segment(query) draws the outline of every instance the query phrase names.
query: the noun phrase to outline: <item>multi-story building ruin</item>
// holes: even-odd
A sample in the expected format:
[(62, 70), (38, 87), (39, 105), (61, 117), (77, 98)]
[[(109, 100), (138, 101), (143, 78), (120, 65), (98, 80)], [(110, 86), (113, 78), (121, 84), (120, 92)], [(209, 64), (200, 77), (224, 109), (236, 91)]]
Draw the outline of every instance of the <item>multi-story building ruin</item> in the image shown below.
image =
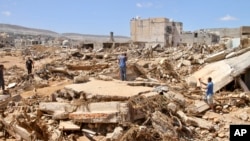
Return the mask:
[(236, 40), (240, 40), (240, 38), (250, 38), (250, 26), (244, 26), (237, 28), (220, 28), (202, 29), (191, 32), (192, 31), (183, 31), (183, 26), (182, 22), (175, 22), (170, 20), (166, 18), (150, 18), (146, 19), (135, 18), (131, 19), (130, 24), (131, 38), (133, 42), (142, 42), (146, 44), (152, 45), (159, 44), (163, 47), (168, 47), (173, 46), (173, 47), (181, 45), (188, 46), (193, 46), (194, 44), (199, 45), (205, 44), (210, 45), (215, 44), (221, 42), (219, 41), (224, 42), (224, 38), (228, 39), (228, 38), (232, 39), (233, 38), (239, 38)]
[(215, 44), (219, 42), (220, 38), (217, 34), (208, 32), (201, 30), (202, 31), (197, 31), (193, 32), (189, 31), (188, 33), (188, 31), (184, 32), (183, 33), (181, 37), (182, 41), (181, 44), (185, 46), (193, 46), (194, 44), (199, 45), (207, 44), (210, 45)]
[(183, 24), (180, 22), (175, 22), (170, 20), (166, 18), (150, 18), (146, 19), (135, 18), (131, 19), (130, 24), (131, 38), (133, 42), (145, 42), (150, 44), (154, 44), (156, 43), (166, 47), (173, 46), (178, 46), (181, 42), (181, 36), (183, 28)]

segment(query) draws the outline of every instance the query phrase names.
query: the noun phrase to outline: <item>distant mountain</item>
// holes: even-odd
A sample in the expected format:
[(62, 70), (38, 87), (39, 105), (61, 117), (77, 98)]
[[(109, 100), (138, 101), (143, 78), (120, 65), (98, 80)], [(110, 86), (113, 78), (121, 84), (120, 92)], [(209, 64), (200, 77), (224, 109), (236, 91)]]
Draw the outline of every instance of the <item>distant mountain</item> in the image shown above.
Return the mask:
[(59, 36), (59, 34), (55, 32), (48, 30), (38, 29), (25, 27), (16, 25), (4, 24), (0, 24), (0, 32), (14, 33), (17, 34), (33, 35), (46, 35), (54, 37)]
[[(94, 35), (86, 34), (70, 33), (64, 33), (60, 34), (64, 37), (65, 37), (76, 40), (91, 41), (107, 42), (110, 41), (110, 36), (108, 35)], [(125, 36), (114, 36), (114, 40), (117, 42), (126, 42), (130, 40), (130, 38)]]
[[(110, 40), (110, 36), (108, 35), (92, 35), (88, 34), (70, 33), (60, 33), (62, 34), (53, 31), (41, 29), (30, 28), (17, 25), (5, 24), (1, 24), (0, 22), (0, 32), (4, 32), (11, 33), (27, 35), (43, 35), (55, 37), (64, 37), (75, 40), (84, 41), (95, 41), (106, 42)], [(114, 40), (117, 42), (125, 42), (130, 40), (130, 38), (125, 36), (114, 36)]]

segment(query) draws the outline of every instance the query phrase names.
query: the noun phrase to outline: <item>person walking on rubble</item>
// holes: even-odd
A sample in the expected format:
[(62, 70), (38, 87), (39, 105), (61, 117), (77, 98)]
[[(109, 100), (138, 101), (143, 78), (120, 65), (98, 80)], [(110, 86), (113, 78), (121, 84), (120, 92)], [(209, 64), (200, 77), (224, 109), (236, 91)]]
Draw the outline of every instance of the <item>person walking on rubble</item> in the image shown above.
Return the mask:
[(29, 75), (30, 74), (32, 73), (32, 68), (34, 68), (34, 66), (33, 59), (32, 61), (30, 57), (29, 56), (26, 62), (26, 67)]
[(208, 83), (205, 83), (201, 81), (201, 78), (199, 78), (199, 82), (207, 87), (205, 88), (206, 90), (206, 101), (212, 110), (215, 111), (213, 101), (213, 93), (214, 95), (213, 90), (213, 85), (214, 85), (212, 81), (212, 78), (210, 77), (208, 77)]
[(5, 92), (5, 88), (4, 77), (3, 71), (4, 69), (4, 65), (0, 65), (0, 83), (3, 93)]
[(127, 80), (126, 79), (126, 65), (127, 57), (126, 53), (122, 53), (124, 54), (118, 56), (118, 62), (120, 70), (120, 79), (123, 81)]

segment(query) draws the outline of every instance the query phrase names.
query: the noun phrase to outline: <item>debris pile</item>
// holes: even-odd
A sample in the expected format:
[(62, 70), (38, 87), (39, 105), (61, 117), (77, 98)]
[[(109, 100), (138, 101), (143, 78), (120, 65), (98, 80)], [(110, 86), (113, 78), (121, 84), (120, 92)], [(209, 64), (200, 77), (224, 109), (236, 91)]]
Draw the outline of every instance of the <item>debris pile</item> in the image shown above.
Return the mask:
[[(246, 54), (250, 51), (247, 47), (226, 51), (223, 45), (211, 46), (204, 45), (190, 48), (170, 48), (166, 49), (157, 47), (151, 49), (138, 47), (118, 47), (111, 50), (105, 49), (92, 52), (85, 52), (79, 49), (48, 48), (40, 46), (36, 46), (18, 53), (14, 56), (24, 62), (23, 58), (29, 55), (36, 61), (33, 75), (27, 75), (25, 66), (13, 65), (5, 69), (5, 79), (9, 95), (0, 95), (1, 116), (0, 121), (0, 139), (13, 138), (17, 140), (23, 139), (28, 141), (37, 140), (76, 140), (82, 138), (88, 140), (109, 140), (130, 141), (145, 140), (149, 141), (174, 140), (228, 140), (229, 124), (250, 124), (249, 114), (250, 94), (244, 81), (248, 81), (247, 76), (247, 66), (236, 74), (235, 81), (230, 80), (225, 84), (215, 78), (215, 94), (214, 98), (215, 112), (211, 111), (204, 99), (204, 93), (197, 82), (197, 77), (209, 77), (204, 73), (199, 73), (203, 68), (221, 60), (230, 63), (230, 58)], [(117, 63), (117, 55), (121, 52), (127, 52), (128, 57), (127, 66), (127, 75), (128, 81), (119, 81), (119, 69)], [(189, 85), (185, 79), (190, 77), (195, 78), (189, 80), (195, 85)], [(239, 68), (237, 63), (233, 62), (231, 67)], [(148, 56), (145, 50), (150, 51), (153, 55)], [(67, 80), (68, 84), (63, 84), (64, 80)], [(12, 49), (9, 53), (17, 51)], [(57, 88), (52, 91), (53, 86)]]

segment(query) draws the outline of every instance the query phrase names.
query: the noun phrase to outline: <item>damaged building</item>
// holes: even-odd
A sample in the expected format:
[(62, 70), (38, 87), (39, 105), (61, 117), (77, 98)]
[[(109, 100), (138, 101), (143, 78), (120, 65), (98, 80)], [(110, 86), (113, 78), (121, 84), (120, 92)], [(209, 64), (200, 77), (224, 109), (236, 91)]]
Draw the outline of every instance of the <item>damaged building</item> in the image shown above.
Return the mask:
[[(1, 59), (0, 63), (4, 65), (4, 74), (6, 91), (0, 90), (0, 140), (18, 140), (33, 141), (37, 140), (50, 141), (182, 141), (229, 141), (230, 124), (250, 124), (250, 64), (248, 60), (250, 55), (250, 45), (246, 41), (244, 45), (232, 48), (212, 44), (219, 41), (220, 35), (203, 30), (199, 32), (182, 32), (182, 23), (163, 18), (142, 19), (138, 18), (131, 20), (131, 41), (127, 38), (116, 36), (111, 31), (110, 36), (78, 36), (81, 40), (80, 46), (73, 48), (68, 46), (74, 46), (69, 39), (70, 35), (64, 38), (50, 38), (46, 41), (57, 47), (49, 47), (45, 44), (31, 44), (19, 49), (0, 50)], [(204, 99), (205, 91), (198, 80), (206, 81), (211, 76), (214, 83), (214, 112)], [(128, 56), (126, 66), (127, 81), (120, 81), (120, 70), (116, 57), (122, 52), (126, 52)], [(32, 58), (35, 64), (32, 75), (27, 74), (25, 63), (28, 56)], [(249, 27), (242, 27), (239, 34), (248, 39), (250, 34)], [(186, 47), (180, 45), (184, 43), (189, 44), (210, 44), (201, 50), (198, 46)], [(20, 46), (27, 45), (28, 36), (25, 40), (20, 37)], [(144, 46), (152, 46), (151, 50), (147, 50)], [(145, 51), (151, 51), (144, 56)], [(149, 56), (151, 52), (154, 56)]]
[(209, 33), (204, 31), (194, 32), (186, 31), (185, 33), (184, 31), (181, 37), (183, 38), (181, 38), (182, 40), (181, 44), (184, 46), (203, 45), (213, 45), (217, 43), (219, 43), (220, 37), (217, 35), (213, 33)]
[(132, 18), (130, 22), (130, 28), (131, 40), (134, 42), (146, 42), (151, 45), (158, 44), (162, 45), (161, 46), (161, 47), (165, 47), (178, 46), (181, 42), (181, 35), (183, 31), (183, 24), (180, 22), (176, 22), (169, 20), (171, 19), (163, 18), (150, 18), (146, 19), (136, 18)]
[(7, 47), (14, 46), (14, 37), (13, 37), (6, 33), (0, 33), (0, 47)]

